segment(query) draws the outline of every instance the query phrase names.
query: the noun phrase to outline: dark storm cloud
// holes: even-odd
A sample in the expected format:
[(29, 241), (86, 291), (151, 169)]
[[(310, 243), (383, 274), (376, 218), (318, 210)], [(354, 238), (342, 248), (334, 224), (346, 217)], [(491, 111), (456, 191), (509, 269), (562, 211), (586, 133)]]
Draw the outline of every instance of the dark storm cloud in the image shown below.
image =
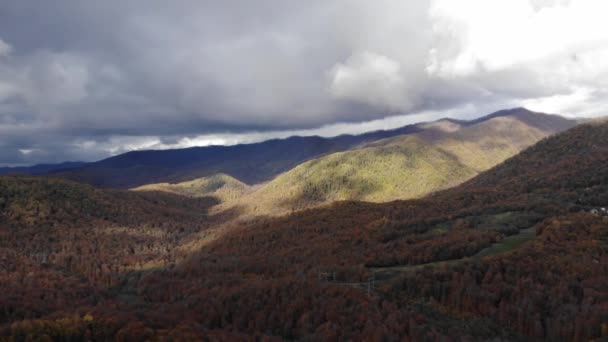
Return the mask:
[[(185, 141), (220, 143), (249, 140), (253, 132), (272, 132), (268, 136), (283, 135), (275, 132), (308, 129), (340, 122), (360, 122), (430, 110), (443, 110), (475, 102), (477, 109), (525, 101), (540, 106), (568, 101), (568, 96), (591, 96), (601, 89), (588, 73), (597, 57), (594, 48), (603, 37), (594, 37), (573, 60), (572, 53), (545, 46), (552, 63), (547, 63), (542, 51), (532, 51), (535, 60), (505, 53), (494, 55), (484, 47), (484, 32), (500, 36), (501, 21), (479, 23), (471, 10), (486, 2), (467, 1), (455, 8), (447, 1), (355, 0), (261, 1), (57, 0), (50, 2), (23, 0), (5, 0), (0, 3), (0, 165), (82, 159), (91, 160), (131, 149), (177, 147)], [(577, 9), (576, 4), (555, 7), (553, 0), (540, 3), (520, 0), (500, 9), (502, 16), (517, 20), (546, 9), (555, 10), (538, 17), (568, 18), (560, 10)], [(508, 51), (517, 51), (525, 37), (516, 34)], [(562, 65), (567, 54), (567, 71), (561, 75), (553, 65)], [(562, 46), (576, 46), (576, 41), (566, 41)], [(575, 88), (563, 80), (576, 81)]]

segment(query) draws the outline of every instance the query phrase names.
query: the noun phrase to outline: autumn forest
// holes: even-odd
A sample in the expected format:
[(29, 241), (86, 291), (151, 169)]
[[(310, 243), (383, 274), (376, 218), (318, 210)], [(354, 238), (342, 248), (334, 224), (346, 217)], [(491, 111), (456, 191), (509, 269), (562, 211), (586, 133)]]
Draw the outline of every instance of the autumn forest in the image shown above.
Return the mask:
[(586, 341), (608, 338), (608, 214), (603, 208), (608, 205), (608, 123), (589, 123), (545, 139), (495, 167), (455, 187), (433, 193), (423, 198), (380, 203), (341, 201), (280, 216), (242, 216), (237, 207), (222, 211), (213, 209), (221, 200), (212, 196), (195, 197), (157, 191), (135, 191), (100, 189), (55, 177), (7, 176), (0, 178), (0, 341), (154, 340), (265, 341), (294, 340), (311, 341), (352, 340), (389, 341), (514, 340)]

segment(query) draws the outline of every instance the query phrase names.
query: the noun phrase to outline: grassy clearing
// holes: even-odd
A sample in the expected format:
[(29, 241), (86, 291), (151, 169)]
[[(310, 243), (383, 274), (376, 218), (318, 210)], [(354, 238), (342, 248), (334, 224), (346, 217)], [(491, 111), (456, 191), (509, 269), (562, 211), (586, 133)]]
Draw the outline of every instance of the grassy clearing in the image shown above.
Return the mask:
[(536, 237), (536, 227), (525, 229), (519, 231), (519, 234), (509, 236), (505, 238), (500, 242), (493, 245), (479, 252), (475, 257), (482, 257), (500, 254), (505, 253), (511, 251), (520, 247), (527, 242), (530, 241)]

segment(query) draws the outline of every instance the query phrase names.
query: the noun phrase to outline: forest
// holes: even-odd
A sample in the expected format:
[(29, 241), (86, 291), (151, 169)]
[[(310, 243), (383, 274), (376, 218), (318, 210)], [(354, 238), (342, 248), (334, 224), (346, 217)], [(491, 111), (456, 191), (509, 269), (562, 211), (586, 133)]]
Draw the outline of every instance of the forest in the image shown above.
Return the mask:
[[(231, 221), (237, 210), (220, 214), (208, 211), (218, 200), (211, 197), (193, 198), (164, 193), (105, 190), (53, 178), (21, 177), (0, 177), (0, 341), (78, 341), (135, 340), (280, 341), (284, 340), (451, 341), (521, 340), (580, 341), (608, 339), (608, 217), (595, 209), (608, 206), (608, 123), (589, 123), (545, 139), (512, 158), (457, 187), (434, 193), (420, 199), (382, 203), (347, 201), (277, 217), (260, 217)], [(508, 243), (509, 239), (531, 228), (535, 233), (531, 240), (517, 245)], [(501, 252), (483, 253), (491, 247), (503, 243)]]

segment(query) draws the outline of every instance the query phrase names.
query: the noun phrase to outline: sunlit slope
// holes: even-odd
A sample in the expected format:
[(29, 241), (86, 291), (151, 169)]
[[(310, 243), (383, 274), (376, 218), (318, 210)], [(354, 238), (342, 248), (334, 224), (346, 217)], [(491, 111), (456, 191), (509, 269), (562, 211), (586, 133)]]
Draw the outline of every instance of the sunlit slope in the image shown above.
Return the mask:
[(553, 117), (528, 112), (523, 119), (520, 115), (499, 116), (468, 126), (453, 121), (445, 120), (426, 125), (426, 130), (420, 133), (382, 140), (354, 150), (333, 154), (307, 162), (279, 176), (256, 191), (239, 199), (239, 203), (258, 213), (276, 213), (300, 209), (340, 200), (360, 200), (378, 202), (422, 197), (432, 192), (457, 185), (502, 162), (542, 139), (561, 130), (549, 123), (542, 125), (530, 125), (531, 119), (551, 121)]
[(347, 151), (330, 154), (301, 164), (262, 185), (250, 187), (230, 176), (219, 174), (186, 182), (173, 184), (163, 183), (142, 186), (135, 190), (158, 190), (189, 196), (214, 196), (222, 202), (221, 209), (238, 206), (245, 214), (280, 214), (342, 200), (358, 200), (378, 202), (422, 197), (432, 192), (455, 186), (504, 161), (545, 137), (572, 127), (575, 123), (558, 116), (531, 112), (524, 109), (516, 109), (496, 113), (474, 121), (463, 121), (447, 119), (417, 125), (418, 132), (375, 141)]
[(181, 183), (172, 184), (170, 183), (162, 183), (146, 185), (132, 189), (136, 191), (161, 191), (193, 197), (199, 197), (208, 196), (215, 197), (223, 202), (234, 201), (247, 192), (249, 187), (245, 184), (230, 176), (223, 174), (218, 174)]

